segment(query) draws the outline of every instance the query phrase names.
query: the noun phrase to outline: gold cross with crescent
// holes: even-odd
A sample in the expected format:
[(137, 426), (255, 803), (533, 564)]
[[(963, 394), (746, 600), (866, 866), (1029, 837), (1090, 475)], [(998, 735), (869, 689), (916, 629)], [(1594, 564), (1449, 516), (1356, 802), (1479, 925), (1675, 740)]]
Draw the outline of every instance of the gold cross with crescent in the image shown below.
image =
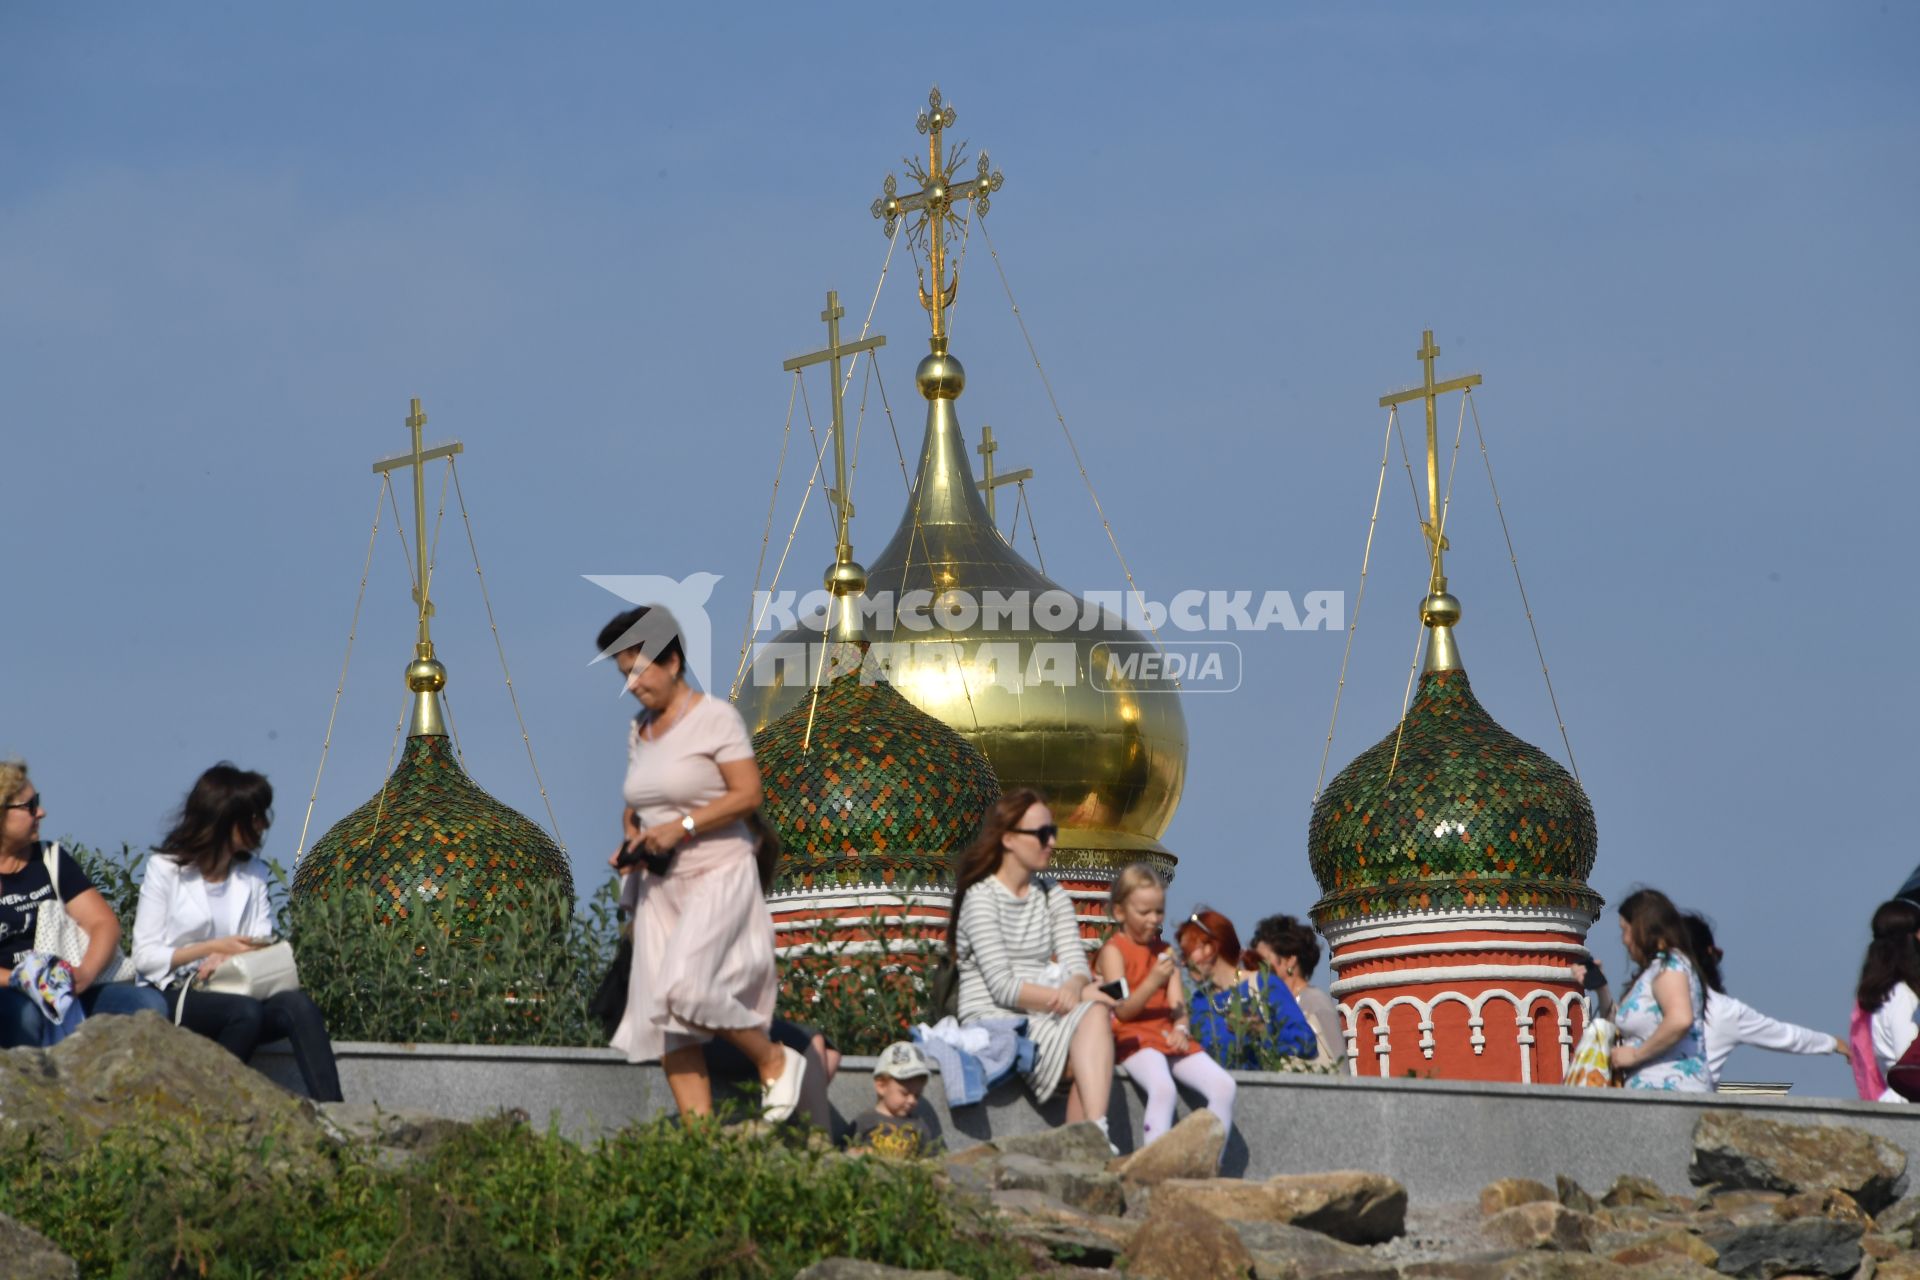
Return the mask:
[(1381, 408), (1422, 399), (1425, 403), (1427, 488), (1428, 494), (1427, 518), (1421, 526), (1430, 545), (1432, 562), (1430, 590), (1437, 593), (1445, 589), (1442, 553), (1449, 545), (1440, 528), (1436, 402), (1439, 395), (1482, 384), (1481, 374), (1474, 373), (1435, 383), (1434, 362), (1439, 352), (1432, 330), (1424, 330), (1421, 348), (1415, 354), (1424, 364), (1424, 380), (1422, 386), (1380, 397)]
[(891, 173), (884, 179), (883, 195), (872, 202), (872, 216), (883, 221), (883, 232), (890, 238), (902, 217), (918, 210), (922, 215), (909, 232), (926, 231), (933, 288), (920, 287), (920, 301), (930, 314), (932, 326), (931, 350), (943, 355), (948, 347), (944, 314), (957, 295), (957, 270), (949, 279), (946, 267), (946, 234), (961, 223), (954, 206), (971, 199), (978, 214), (987, 214), (991, 194), (1003, 186), (1003, 174), (991, 169), (986, 151), (979, 154), (975, 178), (954, 182), (951, 175), (965, 164), (965, 143), (943, 152), (943, 131), (958, 120), (955, 108), (943, 100), (937, 84), (929, 94), (929, 109), (921, 112), (916, 121), (918, 131), (928, 136), (927, 160), (924, 166), (911, 157), (903, 161), (909, 175), (920, 183), (921, 190), (903, 197), (897, 195), (898, 183)]

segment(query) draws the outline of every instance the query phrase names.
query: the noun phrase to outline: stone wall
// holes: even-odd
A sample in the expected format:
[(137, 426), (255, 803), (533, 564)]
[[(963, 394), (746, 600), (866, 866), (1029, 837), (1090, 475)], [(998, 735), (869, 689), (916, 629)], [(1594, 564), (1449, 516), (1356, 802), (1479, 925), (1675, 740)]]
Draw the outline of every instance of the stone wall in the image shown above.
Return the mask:
[[(1674, 1193), (1687, 1192), (1694, 1124), (1702, 1113), (1718, 1109), (1793, 1123), (1845, 1123), (1886, 1138), (1920, 1161), (1920, 1107), (1775, 1097), (1700, 1097), (1501, 1084), (1241, 1073), (1235, 1130), (1226, 1152), (1225, 1171), (1252, 1177), (1352, 1168), (1385, 1172), (1400, 1180), (1417, 1201), (1470, 1199), (1483, 1184), (1508, 1176), (1552, 1181), (1557, 1173), (1603, 1188), (1621, 1174), (1641, 1174)], [(671, 1110), (670, 1094), (658, 1065), (631, 1066), (614, 1050), (386, 1045), (348, 1042), (336, 1045), (346, 1098), (467, 1119), (514, 1108), (576, 1136), (593, 1136)], [(1063, 1103), (1036, 1109), (1016, 1084), (1004, 1084), (981, 1105), (949, 1113), (937, 1078), (927, 1092), (953, 1148), (1046, 1128), (1063, 1120)], [(872, 1105), (871, 1059), (847, 1058), (829, 1091), (837, 1112), (848, 1117)], [(1140, 1145), (1140, 1094), (1129, 1082), (1117, 1081), (1111, 1118), (1114, 1140), (1125, 1151)], [(283, 1045), (262, 1050), (255, 1064), (297, 1092), (298, 1075)]]

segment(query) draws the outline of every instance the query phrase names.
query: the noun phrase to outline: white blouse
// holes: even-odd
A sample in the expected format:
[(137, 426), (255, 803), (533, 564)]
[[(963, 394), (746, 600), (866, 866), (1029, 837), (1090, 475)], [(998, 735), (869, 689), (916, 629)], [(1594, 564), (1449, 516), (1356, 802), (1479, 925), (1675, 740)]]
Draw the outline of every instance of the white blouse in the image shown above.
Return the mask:
[[(1916, 1014), (1920, 1012), (1920, 994), (1903, 982), (1895, 985), (1877, 1010), (1871, 1015), (1870, 1026), (1873, 1050), (1882, 1078), (1898, 1062), (1920, 1033), (1920, 1026), (1916, 1026)], [(1908, 1100), (1889, 1086), (1881, 1095), (1879, 1101), (1903, 1103)]]
[[(257, 858), (234, 862), (227, 876), (226, 900), (217, 911), (201, 872), (164, 854), (154, 854), (146, 864), (132, 940), (132, 957), (141, 983), (164, 988), (176, 973), (170, 962), (175, 949), (233, 934), (255, 938), (276, 932), (265, 870)], [(186, 965), (179, 972), (191, 971), (197, 965)]]

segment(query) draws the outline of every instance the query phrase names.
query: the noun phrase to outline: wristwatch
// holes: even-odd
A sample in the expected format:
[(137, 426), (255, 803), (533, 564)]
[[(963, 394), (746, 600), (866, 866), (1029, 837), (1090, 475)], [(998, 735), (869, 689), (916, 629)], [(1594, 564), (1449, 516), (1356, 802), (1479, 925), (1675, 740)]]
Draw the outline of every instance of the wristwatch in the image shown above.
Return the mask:
[(688, 839), (692, 839), (696, 834), (696, 824), (694, 819), (691, 814), (685, 814), (682, 818), (680, 824)]

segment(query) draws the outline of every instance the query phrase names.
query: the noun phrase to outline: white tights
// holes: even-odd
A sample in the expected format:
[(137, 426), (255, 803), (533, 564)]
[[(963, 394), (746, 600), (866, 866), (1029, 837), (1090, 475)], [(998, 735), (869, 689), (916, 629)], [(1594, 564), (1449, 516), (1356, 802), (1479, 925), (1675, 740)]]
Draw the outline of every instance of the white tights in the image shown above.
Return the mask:
[(1205, 1052), (1196, 1052), (1177, 1058), (1170, 1064), (1165, 1054), (1143, 1047), (1127, 1057), (1119, 1066), (1128, 1076), (1145, 1089), (1147, 1097), (1144, 1112), (1144, 1139), (1149, 1144), (1171, 1128), (1177, 1099), (1175, 1081), (1204, 1095), (1206, 1107), (1218, 1116), (1226, 1130), (1231, 1131), (1237, 1086), (1233, 1078)]

